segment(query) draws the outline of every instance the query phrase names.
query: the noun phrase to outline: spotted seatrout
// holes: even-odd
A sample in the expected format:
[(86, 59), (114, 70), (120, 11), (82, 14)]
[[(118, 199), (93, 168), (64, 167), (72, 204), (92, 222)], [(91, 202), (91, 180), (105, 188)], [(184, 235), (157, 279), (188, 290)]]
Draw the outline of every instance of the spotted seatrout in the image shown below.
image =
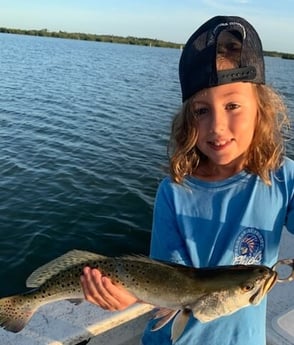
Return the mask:
[(27, 288), (35, 288), (25, 293), (0, 299), (0, 325), (9, 331), (16, 332), (21, 330), (40, 306), (58, 300), (83, 300), (83, 295), (80, 283), (80, 277), (83, 267), (88, 266), (97, 268), (115, 284), (122, 286), (137, 297), (141, 301), (161, 308), (154, 317), (160, 320), (154, 325), (154, 330), (161, 328), (174, 317), (171, 337), (174, 342), (182, 333), (191, 314), (201, 322), (206, 322), (231, 313), (252, 304), (258, 304), (274, 284), (277, 279), (277, 273), (268, 267), (256, 265), (242, 266), (222, 266), (214, 268), (195, 268), (162, 262), (139, 256), (128, 256), (116, 258), (103, 256), (83, 251), (73, 250), (39, 268), (30, 275), (26, 282)]

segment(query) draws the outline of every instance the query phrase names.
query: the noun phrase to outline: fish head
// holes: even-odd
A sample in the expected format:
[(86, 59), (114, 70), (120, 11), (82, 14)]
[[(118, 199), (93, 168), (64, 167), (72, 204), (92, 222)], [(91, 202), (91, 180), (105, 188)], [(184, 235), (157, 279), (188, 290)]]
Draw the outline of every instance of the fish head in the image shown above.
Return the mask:
[(231, 278), (229, 284), (227, 288), (230, 293), (228, 293), (228, 297), (234, 299), (239, 306), (246, 305), (257, 305), (264, 297), (270, 290), (274, 285), (277, 280), (277, 273), (272, 269), (262, 265), (237, 265), (233, 266), (229, 273)]
[(191, 307), (193, 314), (199, 321), (204, 322), (211, 321), (225, 315), (231, 314), (242, 308), (252, 305), (257, 305), (274, 285), (277, 280), (277, 273), (271, 269), (265, 266), (255, 265), (236, 265), (238, 266), (222, 267), (215, 271), (216, 280), (214, 282), (214, 286), (211, 285), (209, 289), (206, 289), (205, 294), (194, 303)]
[(277, 280), (277, 272), (267, 266), (261, 265), (236, 265), (232, 266), (220, 266), (218, 270), (215, 270), (215, 287), (211, 286), (211, 288), (215, 288), (219, 291), (226, 291), (231, 292), (227, 295), (245, 296), (250, 304), (257, 304), (274, 285)]
[(241, 286), (244, 292), (250, 296), (249, 301), (251, 305), (257, 305), (272, 288), (275, 284), (277, 280), (278, 276), (276, 272), (269, 268), (265, 266), (256, 266), (252, 271), (252, 276), (245, 282)]

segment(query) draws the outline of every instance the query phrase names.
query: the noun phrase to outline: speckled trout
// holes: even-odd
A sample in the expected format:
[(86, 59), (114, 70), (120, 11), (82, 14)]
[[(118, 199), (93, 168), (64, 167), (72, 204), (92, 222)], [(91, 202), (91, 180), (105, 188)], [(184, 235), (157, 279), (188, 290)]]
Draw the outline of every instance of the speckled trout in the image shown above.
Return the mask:
[(277, 273), (268, 267), (259, 265), (237, 266), (222, 266), (214, 268), (197, 268), (163, 262), (140, 256), (107, 257), (85, 251), (73, 250), (39, 268), (28, 277), (26, 284), (28, 288), (35, 288), (25, 293), (0, 299), (0, 325), (7, 330), (14, 332), (20, 332), (39, 307), (45, 304), (59, 300), (81, 301), (83, 297), (80, 281), (83, 267), (88, 266), (97, 268), (115, 284), (123, 287), (136, 296), (141, 301), (161, 308), (154, 316), (156, 320), (154, 331), (160, 328), (173, 319), (171, 339), (175, 341), (179, 338), (183, 331), (191, 314), (201, 322), (207, 322), (222, 316), (230, 314), (246, 306), (258, 304), (275, 283), (277, 279)]

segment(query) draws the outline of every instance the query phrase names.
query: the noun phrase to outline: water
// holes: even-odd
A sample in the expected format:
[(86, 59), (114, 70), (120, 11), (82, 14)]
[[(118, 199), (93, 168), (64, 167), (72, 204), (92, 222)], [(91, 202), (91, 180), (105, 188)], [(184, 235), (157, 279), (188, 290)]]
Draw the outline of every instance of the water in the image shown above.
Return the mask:
[[(180, 90), (177, 71), (180, 50), (24, 36), (0, 34), (0, 77), (1, 82), (0, 91), (0, 230), (1, 234), (0, 249), (0, 295), (11, 294), (24, 289), (25, 279), (32, 270), (51, 259), (73, 248), (84, 249), (111, 255), (119, 255), (125, 253), (148, 253), (154, 196), (159, 182), (164, 175), (162, 167), (167, 163), (166, 148), (171, 118), (180, 104)], [(294, 70), (294, 61), (267, 57), (268, 80), (285, 95), (290, 109), (294, 110), (294, 81), (292, 77)], [(289, 153), (293, 151), (290, 142)]]

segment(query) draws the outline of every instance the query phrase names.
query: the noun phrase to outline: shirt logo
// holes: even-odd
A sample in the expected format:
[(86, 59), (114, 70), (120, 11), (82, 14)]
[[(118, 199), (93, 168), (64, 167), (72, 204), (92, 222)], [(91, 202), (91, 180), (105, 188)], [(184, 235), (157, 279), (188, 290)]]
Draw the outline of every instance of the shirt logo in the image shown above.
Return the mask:
[(261, 264), (263, 258), (264, 248), (264, 239), (261, 233), (257, 229), (253, 228), (245, 228), (240, 234), (237, 239), (235, 243), (234, 250), (234, 257), (233, 264), (246, 264), (244, 265), (253, 264)]

